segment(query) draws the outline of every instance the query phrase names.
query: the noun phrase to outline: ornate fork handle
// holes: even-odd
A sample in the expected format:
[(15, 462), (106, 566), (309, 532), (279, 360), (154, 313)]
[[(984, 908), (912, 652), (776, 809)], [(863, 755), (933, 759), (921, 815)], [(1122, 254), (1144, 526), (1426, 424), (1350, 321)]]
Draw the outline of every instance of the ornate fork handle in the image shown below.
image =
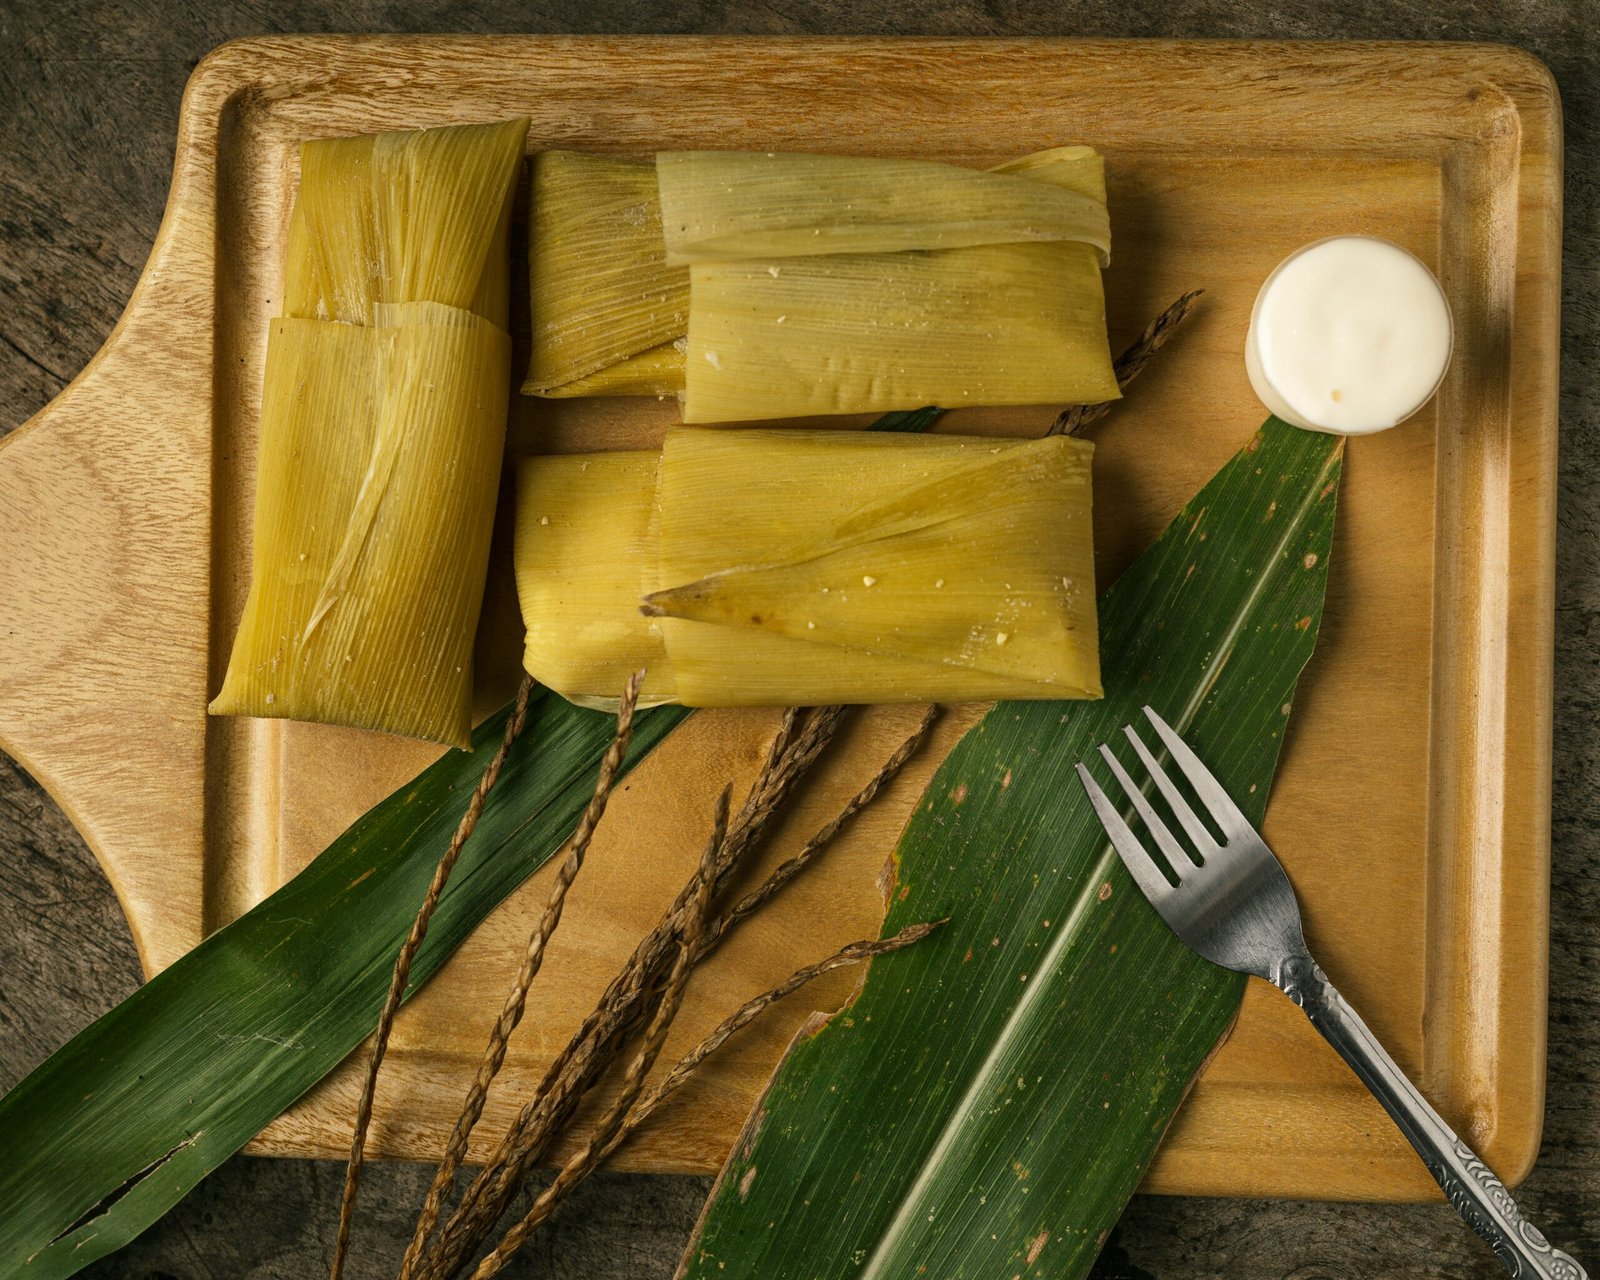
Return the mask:
[(1308, 955), (1290, 957), (1279, 970), (1275, 983), (1303, 1009), (1312, 1023), (1347, 1062), (1397, 1123), (1457, 1211), (1490, 1245), (1510, 1275), (1528, 1280), (1588, 1280), (1586, 1271), (1567, 1254), (1552, 1247), (1540, 1231), (1522, 1216), (1508, 1191), (1470, 1147), (1456, 1135), (1396, 1065), (1379, 1042)]

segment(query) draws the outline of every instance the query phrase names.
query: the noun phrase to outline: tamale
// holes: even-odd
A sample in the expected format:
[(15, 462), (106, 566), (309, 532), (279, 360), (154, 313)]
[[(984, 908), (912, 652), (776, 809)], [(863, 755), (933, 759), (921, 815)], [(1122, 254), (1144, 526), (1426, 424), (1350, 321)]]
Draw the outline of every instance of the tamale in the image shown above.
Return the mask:
[[(1069, 147), (1029, 155), (989, 173), (961, 170), (964, 189), (990, 184), (1017, 184), (1099, 208), (1103, 220), (1076, 238), (1066, 222), (995, 226), (990, 234), (1012, 238), (978, 243), (973, 224), (954, 220), (961, 203), (936, 204), (948, 221), (930, 220), (921, 245), (910, 243), (915, 230), (909, 223), (856, 220), (847, 243), (903, 246), (918, 251), (801, 254), (805, 238), (756, 226), (739, 236), (739, 186), (719, 197), (707, 190), (705, 202), (729, 201), (729, 213), (705, 217), (710, 226), (728, 226), (710, 259), (693, 264), (683, 420), (690, 424), (904, 409), (932, 403), (947, 406), (1102, 402), (1120, 396), (1111, 363), (1100, 269), (1110, 241), (1105, 212), (1103, 159), (1089, 148)], [(790, 256), (736, 258), (744, 246), (753, 253), (776, 243)], [(813, 201), (808, 216), (821, 223), (827, 202)], [(933, 165), (927, 179), (935, 185), (946, 166)], [(832, 203), (853, 202), (830, 189)], [(1030, 242), (1020, 234), (1030, 228), (1040, 233)]]
[(271, 324), (263, 386), (250, 592), (213, 713), (296, 718), (371, 728), (464, 746), (470, 741), (471, 647), (483, 590), (504, 436), (509, 367), (507, 238), (511, 198), (527, 121), (304, 143), (301, 189), (292, 213), (285, 283), (285, 315)]
[(660, 452), (526, 459), (520, 471), (516, 547), (519, 597), (529, 635), (524, 665), (536, 678), (574, 701), (601, 705), (630, 668), (649, 668), (654, 698), (698, 706), (1100, 697), (1095, 617), (1089, 443), (1065, 437), (1022, 441), (860, 432), (673, 430)]
[(1091, 402), (1116, 398), (1099, 272), (1110, 250), (1103, 157), (1079, 145), (1038, 152), (984, 172), (929, 161), (743, 152), (663, 152), (656, 157), (652, 192), (648, 166), (557, 151), (537, 159), (530, 231), (535, 350), (524, 392), (552, 396), (682, 393), (685, 423), (712, 423), (903, 409), (917, 406)]
[(688, 270), (666, 264), (654, 165), (563, 151), (548, 151), (535, 156), (529, 205), (529, 256), (532, 358), (523, 393), (549, 395), (656, 393), (662, 380), (651, 368), (641, 380), (625, 375), (575, 391), (572, 385), (655, 349), (667, 348), (650, 359), (670, 363), (673, 353), (679, 373), (663, 391), (681, 388), (681, 354), (671, 352), (671, 343), (686, 332), (689, 292)]

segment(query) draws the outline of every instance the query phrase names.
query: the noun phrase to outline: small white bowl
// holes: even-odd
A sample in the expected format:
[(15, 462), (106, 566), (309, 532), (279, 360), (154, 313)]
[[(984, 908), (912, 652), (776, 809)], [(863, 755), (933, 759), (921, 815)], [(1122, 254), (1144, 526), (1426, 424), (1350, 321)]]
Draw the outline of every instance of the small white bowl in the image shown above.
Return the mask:
[(1379, 237), (1356, 235), (1325, 238), (1304, 246), (1281, 262), (1262, 285), (1254, 304), (1245, 348), (1246, 368), (1255, 393), (1275, 416), (1302, 428), (1344, 435), (1368, 434), (1400, 424), (1419, 410), (1434, 396), (1448, 366), (1453, 343), (1453, 324), (1448, 301), (1433, 274), (1412, 253)]

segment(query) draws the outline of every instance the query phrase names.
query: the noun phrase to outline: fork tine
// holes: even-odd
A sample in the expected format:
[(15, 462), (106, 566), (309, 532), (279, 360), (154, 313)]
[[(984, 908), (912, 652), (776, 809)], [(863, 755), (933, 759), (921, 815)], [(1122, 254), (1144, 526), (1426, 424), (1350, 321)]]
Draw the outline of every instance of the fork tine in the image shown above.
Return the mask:
[(1161, 768), (1133, 727), (1124, 725), (1124, 733), (1193, 844), (1204, 858), (1212, 856), (1220, 850), (1214, 838), (1173, 783), (1165, 770)]
[(1108, 746), (1102, 744), (1098, 749), (1159, 846), (1174, 874), (1180, 881), (1196, 868), (1196, 862), (1171, 834), (1164, 821), (1156, 812), (1143, 793)]
[(1150, 902), (1159, 907), (1176, 891), (1161, 873), (1115, 807), (1081, 762), (1075, 767), (1099, 819), (1125, 867)]
[(1184, 741), (1148, 704), (1143, 711), (1193, 788), (1227, 836), (1253, 834), (1254, 829), (1220, 784)]

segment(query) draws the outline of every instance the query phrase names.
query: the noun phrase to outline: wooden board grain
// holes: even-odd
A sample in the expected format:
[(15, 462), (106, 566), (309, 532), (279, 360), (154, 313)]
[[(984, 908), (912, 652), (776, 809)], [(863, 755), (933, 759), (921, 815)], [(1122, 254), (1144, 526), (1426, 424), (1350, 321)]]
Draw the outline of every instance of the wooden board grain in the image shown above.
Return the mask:
[[(917, 155), (981, 164), (1061, 141), (1091, 141), (1108, 154), (1116, 256), (1107, 284), (1115, 346), (1186, 287), (1207, 287), (1206, 310), (1096, 435), (1101, 581), (1114, 576), (1260, 420), (1238, 356), (1253, 290), (1281, 255), (1320, 234), (1366, 230), (1400, 241), (1437, 269), (1453, 301), (1460, 345), (1449, 382), (1425, 419), (1351, 447), (1322, 647), (1303, 688), (1268, 829), (1304, 896), (1312, 947), (1409, 1071), (1504, 1177), (1521, 1177), (1536, 1150), (1542, 1104), (1560, 131), (1553, 89), (1542, 65), (1510, 50), (1481, 47), (1033, 41), (283, 38), (226, 45), (197, 69), (185, 99), (172, 199), (145, 277), (101, 356), (0, 453), (0, 741), (51, 788), (103, 861), (153, 972), (292, 874), (353, 816), (432, 757), (430, 749), (336, 729), (204, 718), (244, 595), (260, 367), (302, 137), (531, 114), (531, 144), (639, 154), (671, 146), (742, 146)], [(1148, 1179), (1151, 1190), (1396, 1198), (1434, 1191), (1382, 1114), (1285, 1001), (1252, 987), (1239, 1028), (1194, 1093)], [(575, 895), (486, 1127), (503, 1118), (689, 866), (721, 778), (750, 771), (770, 714), (700, 715), (631, 781)], [(437, 1151), (542, 887), (538, 879), (492, 918), (400, 1020), (373, 1141), (380, 1153), (424, 1157)], [(806, 957), (877, 928), (875, 874), (940, 750), (934, 749), (773, 916), (726, 948), (691, 992), (680, 1040)], [(712, 1170), (804, 1007), (794, 1007), (749, 1034), (627, 1157), (633, 1167)], [(514, 450), (619, 447), (655, 438), (673, 415), (653, 402), (518, 403)], [(894, 741), (909, 712), (867, 712), (774, 847), (791, 849)], [(342, 1155), (355, 1086), (344, 1070), (266, 1131), (257, 1150)], [(520, 637), (502, 556), (480, 628), (481, 710), (508, 691)], [(1038, 412), (952, 414), (951, 429), (1037, 431)], [(947, 715), (937, 749), (972, 718), (970, 709)], [(849, 991), (844, 977), (809, 1001), (826, 1008)]]

